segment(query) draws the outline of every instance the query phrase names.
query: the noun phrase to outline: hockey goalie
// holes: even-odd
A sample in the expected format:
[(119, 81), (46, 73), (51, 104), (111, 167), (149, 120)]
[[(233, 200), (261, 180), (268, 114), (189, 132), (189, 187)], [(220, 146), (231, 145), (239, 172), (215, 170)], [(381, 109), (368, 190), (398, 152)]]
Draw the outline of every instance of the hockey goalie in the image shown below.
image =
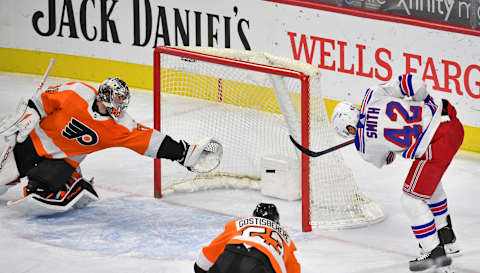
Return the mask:
[(8, 207), (22, 212), (28, 215), (48, 215), (86, 206), (99, 199), (92, 180), (84, 179), (79, 165), (89, 153), (112, 147), (124, 147), (151, 158), (163, 158), (175, 161), (194, 172), (209, 172), (219, 166), (223, 151), (222, 145), (212, 137), (208, 137), (195, 144), (190, 144), (183, 140), (177, 141), (163, 133), (135, 122), (126, 111), (131, 95), (127, 84), (119, 78), (107, 78), (97, 89), (83, 82), (71, 82), (47, 88), (20, 102), (15, 112), (0, 121), (0, 134), (4, 136), (7, 145), (2, 150), (0, 166), (0, 195), (20, 182), (20, 178), (27, 181), (22, 198), (7, 203)]

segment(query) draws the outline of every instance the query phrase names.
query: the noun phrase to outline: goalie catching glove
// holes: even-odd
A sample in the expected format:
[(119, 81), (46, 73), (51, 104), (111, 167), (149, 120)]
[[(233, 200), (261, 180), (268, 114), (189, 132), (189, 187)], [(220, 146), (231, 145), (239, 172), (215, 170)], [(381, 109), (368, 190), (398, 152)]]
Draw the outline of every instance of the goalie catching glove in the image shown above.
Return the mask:
[(18, 105), (15, 113), (12, 113), (5, 118), (0, 122), (0, 134), (5, 136), (9, 136), (17, 134), (16, 140), (20, 143), (24, 142), (29, 135), (32, 130), (36, 127), (40, 120), (40, 115), (38, 110), (34, 103), (30, 100), (22, 99)]
[(185, 155), (179, 162), (181, 164), (185, 166), (189, 170), (193, 172), (202, 173), (206, 173), (211, 171), (218, 167), (220, 163), (223, 153), (223, 147), (218, 141), (211, 137), (208, 137), (201, 140), (196, 144), (189, 145), (182, 141), (183, 145), (187, 148)]

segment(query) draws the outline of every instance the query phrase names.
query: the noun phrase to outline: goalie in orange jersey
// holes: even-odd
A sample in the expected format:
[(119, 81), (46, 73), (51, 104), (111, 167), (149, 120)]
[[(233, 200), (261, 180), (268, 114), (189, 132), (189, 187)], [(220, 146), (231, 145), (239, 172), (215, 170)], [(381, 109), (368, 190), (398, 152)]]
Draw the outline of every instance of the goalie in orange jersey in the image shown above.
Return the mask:
[(143, 126), (130, 117), (126, 111), (131, 95), (127, 84), (119, 78), (107, 78), (97, 89), (83, 82), (72, 82), (48, 88), (21, 102), (16, 111), (0, 122), (0, 134), (5, 136), (8, 143), (1, 156), (0, 175), (0, 195), (17, 183), (19, 178), (26, 177), (28, 182), (24, 189), (24, 198), (7, 203), (11, 207), (33, 215), (42, 215), (65, 211), (73, 207), (82, 207), (99, 198), (91, 182), (82, 178), (79, 164), (89, 153), (112, 147), (124, 147), (151, 158), (163, 158), (178, 162), (190, 170), (196, 172), (209, 172), (219, 165), (222, 154), (222, 145), (211, 137), (203, 139), (199, 143), (192, 145), (183, 140), (177, 141), (159, 131)]
[(279, 225), (279, 215), (275, 204), (259, 203), (253, 212), (253, 216), (239, 219), (226, 223), (224, 232), (217, 237), (207, 246), (203, 248), (195, 263), (194, 268), (195, 273), (300, 273), (300, 266), (295, 257), (294, 252), (296, 249), (295, 245), (284, 228)]

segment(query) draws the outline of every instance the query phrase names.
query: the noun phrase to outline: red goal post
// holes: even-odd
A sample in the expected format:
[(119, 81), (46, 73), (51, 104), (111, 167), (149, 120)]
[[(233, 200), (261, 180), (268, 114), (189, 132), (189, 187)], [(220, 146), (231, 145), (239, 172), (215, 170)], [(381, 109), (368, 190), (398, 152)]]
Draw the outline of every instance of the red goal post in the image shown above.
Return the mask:
[[(226, 102), (230, 95), (226, 92), (235, 92), (235, 88), (229, 88), (233, 78), (239, 92), (255, 94), (274, 90), (273, 97), (277, 96), (278, 106), (273, 106), (276, 110), (260, 110), (276, 116), (279, 111), (282, 122), (287, 123), (281, 137), (278, 133), (270, 139), (265, 140), (265, 143), (280, 142), (281, 150), (299, 158), (301, 178), (302, 226), (304, 231), (312, 231), (312, 225), (327, 228), (339, 228), (363, 225), (383, 219), (383, 210), (359, 192), (354, 181), (345, 187), (350, 192), (329, 196), (329, 204), (319, 204), (311, 199), (326, 199), (315, 195), (326, 190), (337, 191), (343, 185), (329, 186), (330, 179), (327, 183), (319, 182), (324, 175), (315, 173), (325, 162), (332, 161), (331, 157), (322, 163), (319, 159), (313, 159), (295, 150), (292, 144), (285, 141), (290, 133), (305, 147), (311, 147), (311, 142), (321, 137), (317, 131), (330, 131), (323, 128), (329, 126), (322, 100), (311, 97), (311, 75), (298, 69), (299, 62), (268, 54), (266, 58), (261, 54), (261, 62), (252, 61), (255, 57), (245, 57), (256, 53), (225, 49), (174, 47), (161, 46), (154, 49), (154, 129), (162, 130), (164, 121), (162, 121), (162, 96), (186, 96), (194, 104), (207, 101), (216, 105), (233, 105), (237, 108), (250, 108), (243, 102)], [(162, 169), (162, 164), (168, 164), (158, 159), (154, 161), (154, 196), (160, 199), (165, 188), (165, 180), (172, 180), (164, 173), (174, 167)], [(222, 164), (217, 172), (207, 178), (210, 183), (218, 177), (227, 178), (238, 177), (243, 181), (247, 177), (254, 177), (253, 180), (258, 180), (258, 175), (245, 174), (241, 171), (222, 169)], [(333, 211), (343, 215), (331, 217), (332, 221), (315, 220), (311, 218), (330, 218), (321, 215)], [(264, 97), (258, 97), (255, 106), (255, 111), (264, 104)], [(252, 84), (250, 79), (243, 81), (243, 78), (258, 77), (261, 84)], [(350, 195), (349, 200), (333, 204), (342, 195)], [(230, 76), (238, 71), (253, 71), (241, 76)], [(186, 89), (190, 92), (210, 92), (210, 94), (185, 94)], [(295, 83), (284, 86), (285, 79), (292, 79)], [(316, 129), (316, 119), (321, 120), (321, 129)], [(202, 118), (213, 120), (222, 115), (217, 113), (209, 118)], [(328, 186), (311, 186), (313, 178), (317, 184), (324, 184)], [(298, 90), (294, 94), (280, 95), (294, 89)], [(221, 76), (223, 68), (228, 70), (228, 76)], [(272, 60), (280, 60), (281, 65), (271, 64)], [(358, 215), (353, 217), (346, 215), (353, 215), (352, 211), (358, 211)], [(340, 173), (339, 181), (354, 179), (345, 179)], [(320, 114), (312, 112), (320, 110), (311, 108), (321, 108)], [(252, 128), (247, 127), (242, 132), (248, 132)], [(364, 213), (367, 208), (375, 212)], [(212, 128), (211, 132), (216, 132), (218, 128)], [(270, 79), (267, 87), (262, 86)], [(319, 145), (311, 148), (319, 150)], [(183, 90), (180, 95), (176, 89)], [(213, 127), (216, 125), (205, 125), (205, 127)], [(248, 87), (255, 91), (244, 90)], [(338, 155), (333, 160), (337, 162)], [(257, 76), (257, 72), (264, 76)], [(242, 145), (249, 147), (248, 143)], [(295, 101), (297, 94), (299, 99)]]

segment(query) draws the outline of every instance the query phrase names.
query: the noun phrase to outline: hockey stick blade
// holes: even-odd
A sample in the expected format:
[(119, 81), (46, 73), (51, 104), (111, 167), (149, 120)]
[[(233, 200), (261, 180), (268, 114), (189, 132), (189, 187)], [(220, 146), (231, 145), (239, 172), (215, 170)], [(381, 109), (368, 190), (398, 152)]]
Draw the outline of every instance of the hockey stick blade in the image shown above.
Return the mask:
[(311, 157), (318, 157), (320, 156), (331, 152), (354, 143), (354, 139), (353, 139), (327, 149), (322, 151), (315, 152), (308, 149), (302, 146), (297, 142), (295, 140), (292, 136), (288, 136), (290, 137), (290, 139), (296, 148), (298, 149), (303, 153)]

